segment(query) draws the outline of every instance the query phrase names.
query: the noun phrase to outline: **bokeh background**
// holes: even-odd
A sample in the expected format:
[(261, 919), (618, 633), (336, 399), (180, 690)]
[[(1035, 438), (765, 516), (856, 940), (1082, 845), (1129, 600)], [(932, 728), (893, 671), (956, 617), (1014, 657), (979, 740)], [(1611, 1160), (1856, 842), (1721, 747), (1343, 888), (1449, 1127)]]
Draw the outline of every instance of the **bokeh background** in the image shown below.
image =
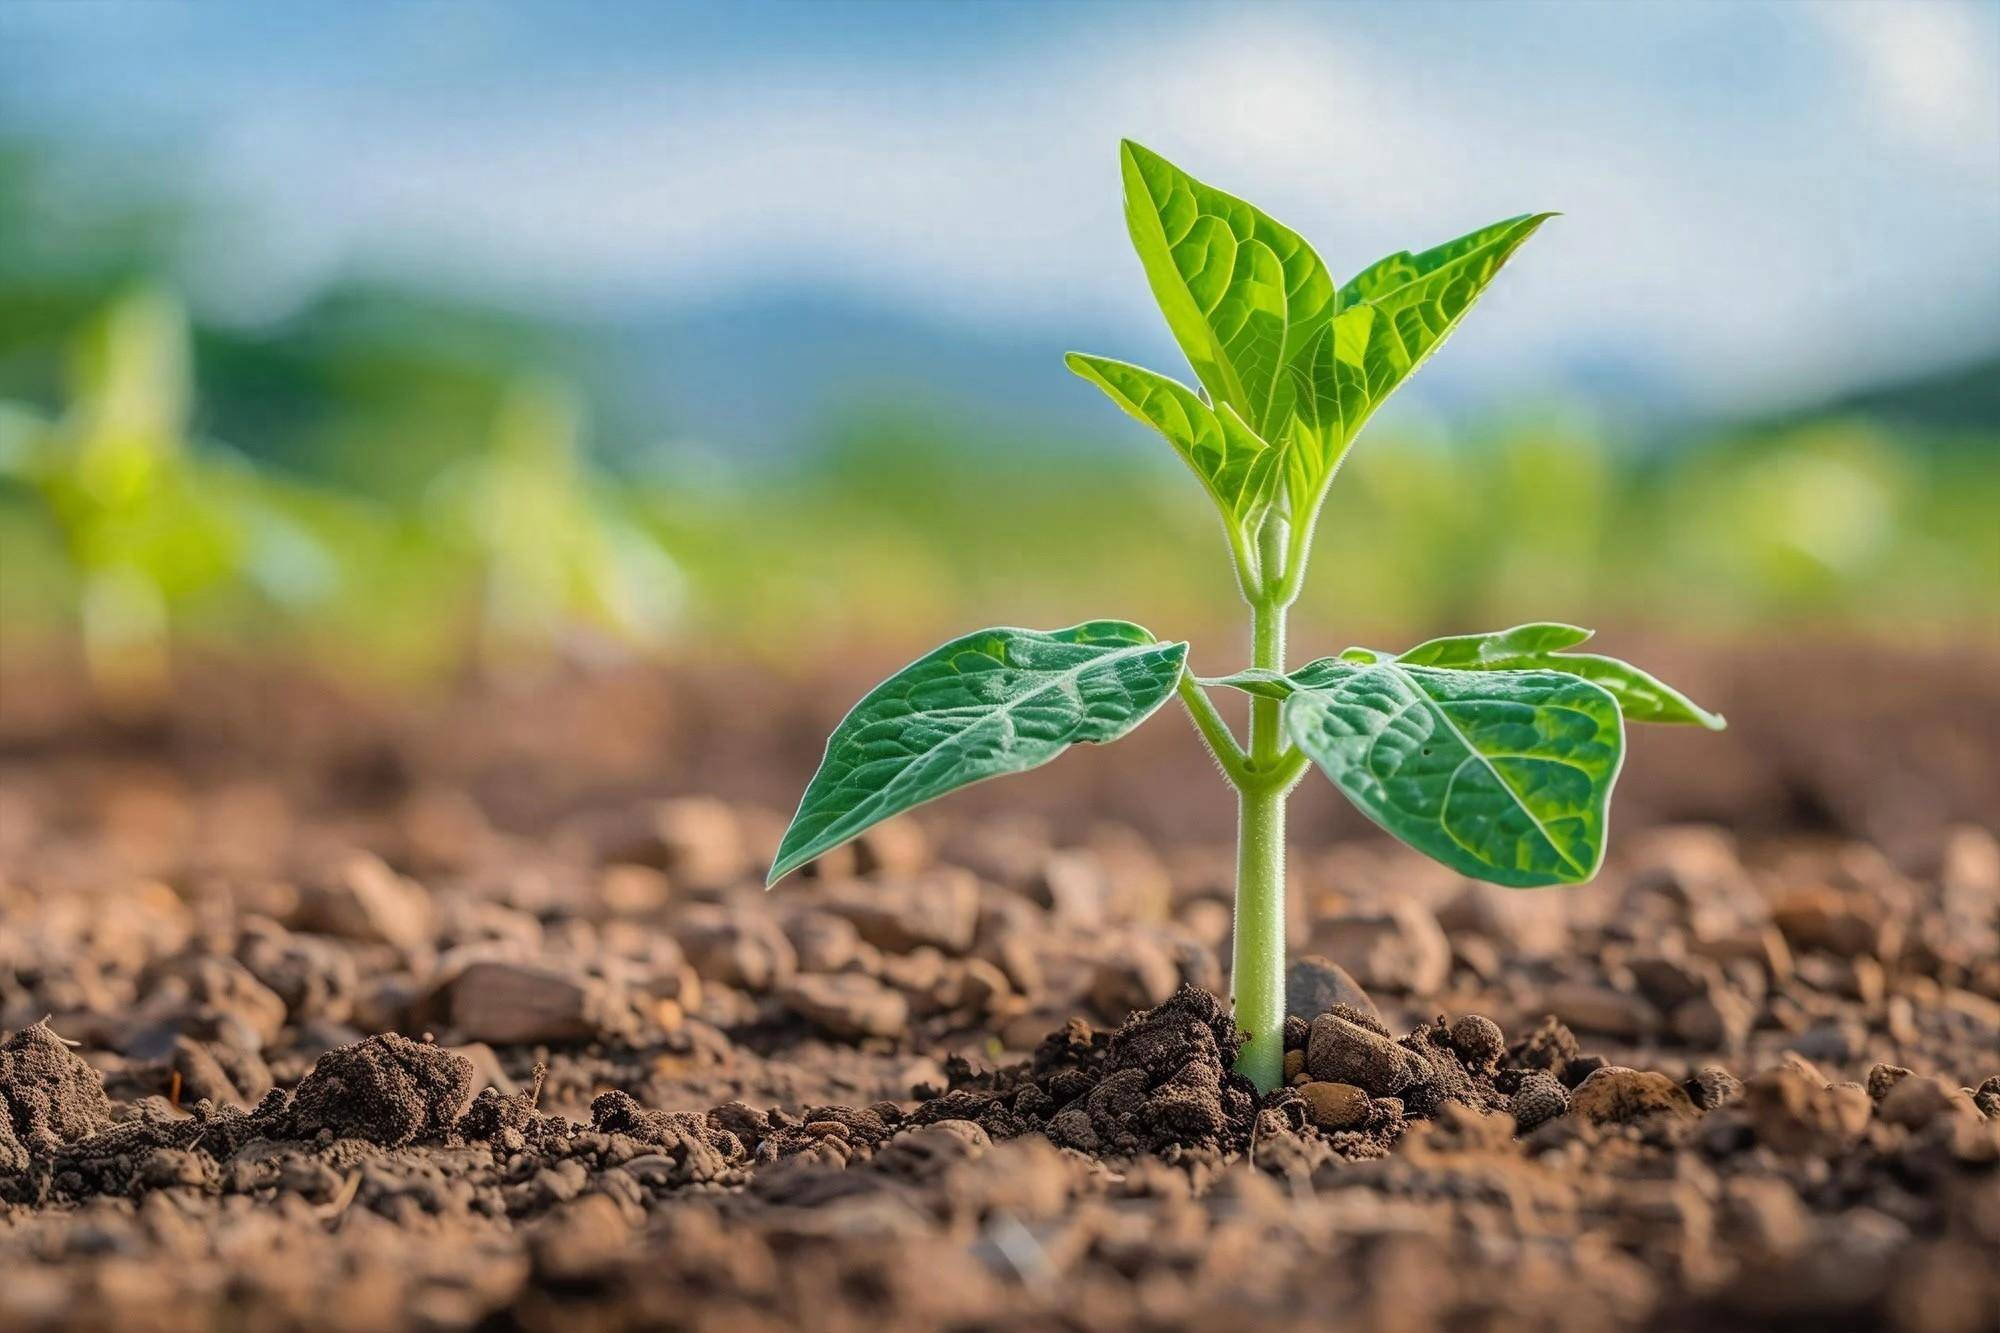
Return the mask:
[(77, 663), (105, 696), (144, 700), (189, 661), (256, 656), (370, 686), (427, 688), (477, 671), (672, 659), (787, 667), (857, 653), (869, 678), (943, 633), (986, 623), (1060, 624), (1114, 614), (1195, 639), (1204, 667), (1235, 666), (1233, 584), (1207, 506), (1164, 447), (1061, 367), (1072, 346), (1183, 372), (1125, 242), (1115, 148), (1128, 135), (1267, 208), (1311, 238), (1336, 274), (1519, 211), (1564, 211), (1516, 260), (1450, 346), (1371, 426), (1334, 492), (1294, 638), (1294, 656), (1550, 617), (1698, 643), (1807, 640), (1991, 651), (2000, 566), (2000, 7), (1984, 3), (1118, 5), (892, 3), (323, 6), (14, 3), (0, 10), (0, 624), (8, 668)]

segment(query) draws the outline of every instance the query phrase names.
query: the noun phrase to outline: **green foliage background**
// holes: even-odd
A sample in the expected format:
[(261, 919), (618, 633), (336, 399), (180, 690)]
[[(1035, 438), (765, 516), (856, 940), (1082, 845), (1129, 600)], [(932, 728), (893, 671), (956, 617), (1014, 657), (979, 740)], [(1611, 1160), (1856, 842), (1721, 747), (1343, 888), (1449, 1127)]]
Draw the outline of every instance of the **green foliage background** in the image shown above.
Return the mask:
[[(22, 145), (0, 151), (0, 634), (9, 663), (96, 644), (112, 674), (171, 643), (298, 655), (335, 670), (386, 679), (436, 678), (469, 662), (612, 651), (787, 658), (806, 645), (931, 641), (972, 624), (1066, 624), (1111, 608), (1175, 636), (1231, 623), (1236, 599), (1214, 515), (1152, 432), (1112, 417), (1090, 438), (1018, 438), (925, 398), (917, 365), (906, 397), (830, 412), (798, 453), (718, 460), (664, 446), (611, 379), (591, 331), (411, 291), (338, 283), (283, 320), (248, 332), (190, 317), (175, 284), (176, 239), (192, 221), (166, 204), (53, 228), (45, 159)], [(1989, 365), (1765, 421), (1685, 423), (1662, 439), (1562, 402), (1519, 401), (1448, 437), (1420, 415), (1388, 410), (1357, 447), (1327, 505), (1299, 615), (1303, 651), (1539, 617), (1705, 633), (1783, 633), (1802, 626), (1902, 638), (1991, 637), (2000, 590), (2000, 444)]]

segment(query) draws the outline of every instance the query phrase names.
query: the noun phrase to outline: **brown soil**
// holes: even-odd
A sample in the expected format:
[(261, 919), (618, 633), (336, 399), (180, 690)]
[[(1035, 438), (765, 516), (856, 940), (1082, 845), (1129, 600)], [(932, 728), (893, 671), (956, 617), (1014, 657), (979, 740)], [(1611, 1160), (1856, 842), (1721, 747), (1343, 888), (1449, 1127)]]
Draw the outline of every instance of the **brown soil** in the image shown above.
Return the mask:
[(1525, 894), (1465, 883), (1306, 797), (1296, 820), (1287, 1087), (1261, 1099), (1228, 1069), (1239, 1036), (1221, 1003), (1229, 925), (1227, 820), (1184, 727), (1164, 717), (1135, 739), (886, 825), (769, 896), (755, 883), (842, 692), (692, 670), (471, 690), (430, 705), (363, 703), (291, 678), (204, 671), (163, 719), (106, 723), (50, 677), (0, 683), (0, 1328), (844, 1328), (1867, 1329), (1969, 1333), (2000, 1327), (2000, 788), (1993, 677), (1961, 665), (1819, 655), (1726, 658), (1706, 683), (1737, 726), (1724, 737), (1638, 737), (1612, 862), (1592, 887)]

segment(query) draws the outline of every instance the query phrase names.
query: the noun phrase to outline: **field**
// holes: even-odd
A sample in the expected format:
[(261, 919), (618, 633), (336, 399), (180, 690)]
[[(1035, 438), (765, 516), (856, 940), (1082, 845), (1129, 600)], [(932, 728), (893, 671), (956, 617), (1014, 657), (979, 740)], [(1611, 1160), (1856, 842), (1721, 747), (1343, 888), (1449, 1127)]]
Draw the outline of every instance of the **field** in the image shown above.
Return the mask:
[(1796, 648), (1655, 646), (1736, 723), (1723, 737), (1641, 737), (1608, 870), (1588, 888), (1519, 893), (1473, 885), (1389, 843), (1312, 786), (1293, 819), (1294, 1087), (1261, 1100), (1225, 1071), (1234, 1031), (1216, 1001), (1229, 926), (1229, 825), (1186, 725), (1164, 715), (1120, 749), (1076, 752), (1030, 783), (990, 785), (882, 829), (767, 896), (757, 885), (795, 788), (864, 663), (808, 679), (720, 667), (634, 668), (463, 688), (424, 701), (357, 694), (300, 671), (220, 658), (185, 667), (168, 710), (145, 721), (106, 716), (74, 674), (17, 674), (0, 697), (0, 1030), (0, 1321), (9, 1327), (1198, 1328), (1251, 1315), (1277, 1328), (1855, 1328), (1975, 1333), (1999, 1316), (2000, 1176), (2000, 784), (1990, 660), (1824, 643)]

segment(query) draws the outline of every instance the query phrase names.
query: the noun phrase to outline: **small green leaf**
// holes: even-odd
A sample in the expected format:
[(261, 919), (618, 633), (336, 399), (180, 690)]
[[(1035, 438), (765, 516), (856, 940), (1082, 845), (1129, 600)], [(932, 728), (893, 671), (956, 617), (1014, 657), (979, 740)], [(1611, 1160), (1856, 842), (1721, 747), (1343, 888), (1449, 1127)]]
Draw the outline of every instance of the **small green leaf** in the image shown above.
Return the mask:
[(1493, 633), (1443, 637), (1424, 642), (1399, 655), (1397, 660), (1416, 665), (1481, 668), (1510, 663), (1524, 656), (1550, 653), (1582, 643), (1592, 637), (1592, 631), (1571, 625), (1551, 622), (1537, 622)]
[(767, 883), (774, 883), (792, 870), (894, 814), (985, 778), (1032, 769), (1054, 758), (1074, 742), (1110, 742), (1132, 730), (1175, 692), (1188, 648), (1184, 642), (1162, 643), (1136, 624), (1101, 620), (1051, 632), (1004, 628), (983, 630), (949, 642), (894, 674), (862, 699), (836, 729), (779, 849)]
[(1286, 674), (1253, 670), (1208, 680), (1204, 684), (1229, 686), (1262, 697), (1283, 699), (1300, 690), (1321, 688), (1343, 677), (1344, 669), (1384, 662), (1472, 671), (1557, 671), (1586, 680), (1608, 691), (1618, 702), (1627, 721), (1698, 725), (1711, 730), (1724, 730), (1727, 721), (1641, 669), (1609, 656), (1558, 652), (1590, 639), (1592, 631), (1561, 623), (1539, 622), (1491, 633), (1444, 637), (1428, 641), (1398, 655), (1357, 647), (1346, 649), (1336, 658), (1320, 658)]
[(1463, 671), (1388, 663), (1365, 666), (1340, 662), (1337, 678), (1327, 687), (1298, 690), (1285, 701), (1282, 717), (1288, 735), (1358, 807), (1394, 836), (1466, 875), (1513, 887), (1582, 882), (1595, 875), (1604, 854), (1608, 801), (1623, 758), (1623, 725), (1618, 703), (1605, 689), (1577, 677), (1553, 671)]
[(1261, 668), (1248, 668), (1222, 677), (1197, 679), (1203, 686), (1226, 686), (1254, 696), (1282, 700), (1301, 690), (1329, 688), (1356, 670), (1355, 662), (1344, 657), (1318, 659), (1287, 674)]
[(1246, 532), (1254, 531), (1256, 521), (1271, 500), (1271, 481), (1279, 455), (1245, 426), (1226, 404), (1219, 413), (1179, 382), (1150, 370), (1108, 358), (1072, 352), (1065, 359), (1070, 370), (1093, 383), (1130, 415), (1154, 427), (1168, 440), (1202, 482), (1225, 517)]
[(1609, 656), (1558, 652), (1588, 640), (1593, 632), (1564, 624), (1532, 623), (1489, 634), (1457, 636), (1432, 640), (1401, 654), (1396, 660), (1403, 663), (1482, 670), (1544, 669), (1564, 672), (1598, 684), (1616, 697), (1626, 718), (1635, 722), (1698, 725), (1714, 731), (1726, 728), (1726, 719), (1698, 706), (1683, 694), (1639, 668)]
[(1128, 228), (1160, 309), (1213, 403), (1234, 407), (1247, 425), (1265, 440), (1277, 439), (1290, 418), (1295, 384), (1285, 370), (1333, 314), (1336, 290), (1326, 267), (1301, 237), (1242, 200), (1201, 183), (1152, 151), (1126, 140), (1121, 151)]

